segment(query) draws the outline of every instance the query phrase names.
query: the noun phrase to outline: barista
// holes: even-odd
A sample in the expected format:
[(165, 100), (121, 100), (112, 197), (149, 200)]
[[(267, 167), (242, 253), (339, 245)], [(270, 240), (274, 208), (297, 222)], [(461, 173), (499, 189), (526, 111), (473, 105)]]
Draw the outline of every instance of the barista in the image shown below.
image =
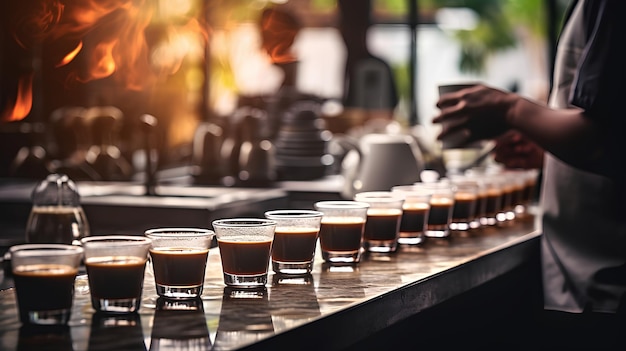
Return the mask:
[(606, 0), (591, 1), (579, 0), (572, 4), (559, 41), (555, 64), (554, 85), (548, 105), (528, 100), (518, 95), (481, 85), (443, 96), (438, 103), (442, 113), (433, 120), (451, 126), (442, 130), (440, 138), (461, 130), (469, 141), (495, 138), (510, 130), (515, 130), (546, 150), (541, 199), (543, 232), (541, 246), (545, 318), (543, 347), (547, 343), (560, 349), (625, 349), (623, 312), (626, 307), (626, 220), (624, 214), (626, 194), (626, 176), (622, 152), (625, 148), (626, 119), (623, 111), (626, 52), (622, 47), (621, 33), (626, 33), (626, 2)]

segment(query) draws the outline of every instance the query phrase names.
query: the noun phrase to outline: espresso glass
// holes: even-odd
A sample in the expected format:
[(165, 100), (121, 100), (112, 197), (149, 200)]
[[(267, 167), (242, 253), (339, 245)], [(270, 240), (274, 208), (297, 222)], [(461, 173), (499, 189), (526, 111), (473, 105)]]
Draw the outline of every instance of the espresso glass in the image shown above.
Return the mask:
[(405, 200), (403, 204), (403, 212), (401, 220), (398, 241), (399, 244), (408, 245), (416, 245), (421, 244), (424, 240), (424, 233), (426, 229), (428, 216), (430, 209), (430, 202), (431, 194), (412, 185), (403, 185), (399, 186), (394, 186), (390, 191), (400, 193), (404, 196)]
[(56, 325), (67, 324), (70, 318), (73, 301), (75, 280), (84, 251), (82, 247), (62, 244), (24, 244), (12, 246), (10, 250), (16, 295), (20, 319), (23, 324)]
[(150, 239), (140, 236), (109, 235), (93, 236), (82, 239), (81, 242), (85, 251), (85, 265), (88, 277), (92, 306), (97, 312), (112, 313), (130, 313), (138, 311), (140, 306), (144, 280), (145, 268), (151, 243)]
[(363, 236), (369, 204), (362, 202), (348, 201), (321, 201), (314, 204), (315, 209), (323, 213), (320, 229), (319, 240), (323, 259), (330, 264), (353, 264), (357, 263), (361, 260)]
[(508, 209), (511, 213), (507, 215), (514, 218), (524, 217), (526, 213), (526, 208), (528, 204), (527, 198), (528, 180), (528, 172), (525, 170), (520, 170), (512, 169), (510, 170), (506, 170), (504, 173), (513, 187), (513, 193), (510, 207)]
[(531, 207), (534, 201), (537, 186), (539, 170), (535, 169), (530, 169), (528, 170), (522, 171), (524, 180), (524, 189), (522, 195), (521, 203), (516, 209), (516, 213), (522, 217), (528, 215)]
[(291, 275), (305, 275), (311, 273), (313, 267), (314, 257), (318, 239), (321, 219), (323, 214), (319, 211), (305, 210), (275, 210), (265, 212), (266, 218), (277, 222), (272, 247), (272, 269), (277, 273)]
[(277, 224), (275, 220), (251, 218), (233, 218), (216, 220), (212, 222), (216, 235), (221, 258), (224, 279), (224, 283), (228, 286), (242, 288), (264, 288), (268, 280), (268, 273), (271, 250)]
[(480, 219), (481, 225), (490, 226), (498, 225), (498, 215), (501, 211), (503, 199), (503, 191), (502, 182), (498, 178), (491, 176), (483, 176), (482, 182), (485, 186), (487, 197), (486, 195), (485, 216)]
[(455, 188), (454, 203), (450, 228), (451, 230), (462, 231), (466, 231), (472, 229), (472, 223), (475, 223), (476, 217), (476, 208), (478, 204), (479, 196), (479, 187), (477, 182), (458, 178), (451, 181)]
[(499, 225), (506, 224), (515, 219), (514, 202), (518, 190), (521, 186), (518, 183), (517, 179), (502, 171), (497, 171), (490, 176), (497, 179), (500, 184), (502, 191), (502, 198), (500, 207), (496, 217)]
[(398, 192), (386, 191), (372, 191), (368, 192), (357, 193), (354, 198), (355, 201), (368, 203), (367, 219), (364, 232), (364, 247), (368, 252), (388, 253), (397, 251), (399, 233), (403, 210), (404, 195)]
[(430, 203), (430, 209), (427, 224), (427, 228), (425, 232), (425, 237), (440, 238), (444, 238), (450, 236), (450, 225), (452, 221), (452, 216), (455, 200), (455, 188), (451, 183), (444, 181), (439, 181), (431, 183), (415, 183), (414, 186), (431, 194)]
[(175, 299), (190, 299), (200, 297), (202, 293), (208, 256), (211, 243), (215, 234), (212, 230), (199, 228), (154, 228), (146, 231), (144, 235), (152, 240), (150, 253), (157, 293), (160, 297)]

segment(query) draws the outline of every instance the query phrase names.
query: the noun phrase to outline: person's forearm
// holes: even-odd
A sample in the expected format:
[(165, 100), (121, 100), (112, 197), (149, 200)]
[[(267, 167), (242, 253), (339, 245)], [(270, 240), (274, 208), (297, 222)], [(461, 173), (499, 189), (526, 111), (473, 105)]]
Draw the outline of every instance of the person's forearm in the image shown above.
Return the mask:
[(544, 149), (565, 162), (577, 167), (597, 172), (598, 165), (603, 154), (604, 146), (600, 137), (599, 128), (595, 122), (584, 115), (584, 111), (577, 109), (553, 109), (520, 97), (509, 111), (507, 119), (510, 126), (524, 134)]

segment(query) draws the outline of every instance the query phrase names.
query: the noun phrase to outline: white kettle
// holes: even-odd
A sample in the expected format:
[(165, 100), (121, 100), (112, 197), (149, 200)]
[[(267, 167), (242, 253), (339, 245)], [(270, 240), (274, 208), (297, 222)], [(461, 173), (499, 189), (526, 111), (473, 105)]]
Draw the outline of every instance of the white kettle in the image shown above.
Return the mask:
[(352, 199), (356, 193), (367, 191), (386, 191), (397, 185), (411, 184), (420, 180), (420, 174), (424, 167), (423, 156), (413, 136), (401, 134), (385, 134), (373, 133), (364, 135), (357, 141), (346, 138), (338, 137), (335, 141), (344, 148), (349, 150), (343, 159), (341, 167), (341, 172), (344, 178), (344, 184), (341, 194), (345, 199)]

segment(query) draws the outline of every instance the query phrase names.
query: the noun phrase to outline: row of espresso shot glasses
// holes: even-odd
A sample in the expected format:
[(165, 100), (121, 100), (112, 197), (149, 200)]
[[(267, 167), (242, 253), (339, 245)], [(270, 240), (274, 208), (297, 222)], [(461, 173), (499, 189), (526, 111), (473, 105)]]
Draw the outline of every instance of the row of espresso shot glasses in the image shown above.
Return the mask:
[[(96, 312), (120, 314), (137, 312), (140, 306), (147, 262), (151, 262), (157, 294), (164, 299), (191, 299), (201, 297), (211, 243), (217, 238), (225, 286), (239, 288), (262, 288), (267, 284), (269, 268), (280, 275), (306, 275), (311, 273), (318, 243), (323, 260), (330, 264), (358, 264), (365, 252), (393, 253), (402, 245), (419, 245), (429, 238), (445, 238), (454, 230), (471, 230), (479, 227), (506, 223), (524, 214), (528, 201), (523, 194), (529, 192), (533, 182), (518, 180), (533, 178), (508, 175), (441, 179), (435, 182), (396, 186), (389, 190), (357, 193), (353, 200), (316, 202), (313, 209), (288, 209), (267, 211), (262, 218), (229, 218), (214, 220), (212, 229), (192, 228), (156, 228), (147, 230), (143, 235), (100, 235), (83, 238), (80, 245), (48, 244), (23, 244), (10, 247), (20, 321), (25, 324), (66, 324), (70, 318), (76, 276), (83, 263), (86, 270), (92, 306)], [(531, 186), (511, 186), (524, 183)]]

